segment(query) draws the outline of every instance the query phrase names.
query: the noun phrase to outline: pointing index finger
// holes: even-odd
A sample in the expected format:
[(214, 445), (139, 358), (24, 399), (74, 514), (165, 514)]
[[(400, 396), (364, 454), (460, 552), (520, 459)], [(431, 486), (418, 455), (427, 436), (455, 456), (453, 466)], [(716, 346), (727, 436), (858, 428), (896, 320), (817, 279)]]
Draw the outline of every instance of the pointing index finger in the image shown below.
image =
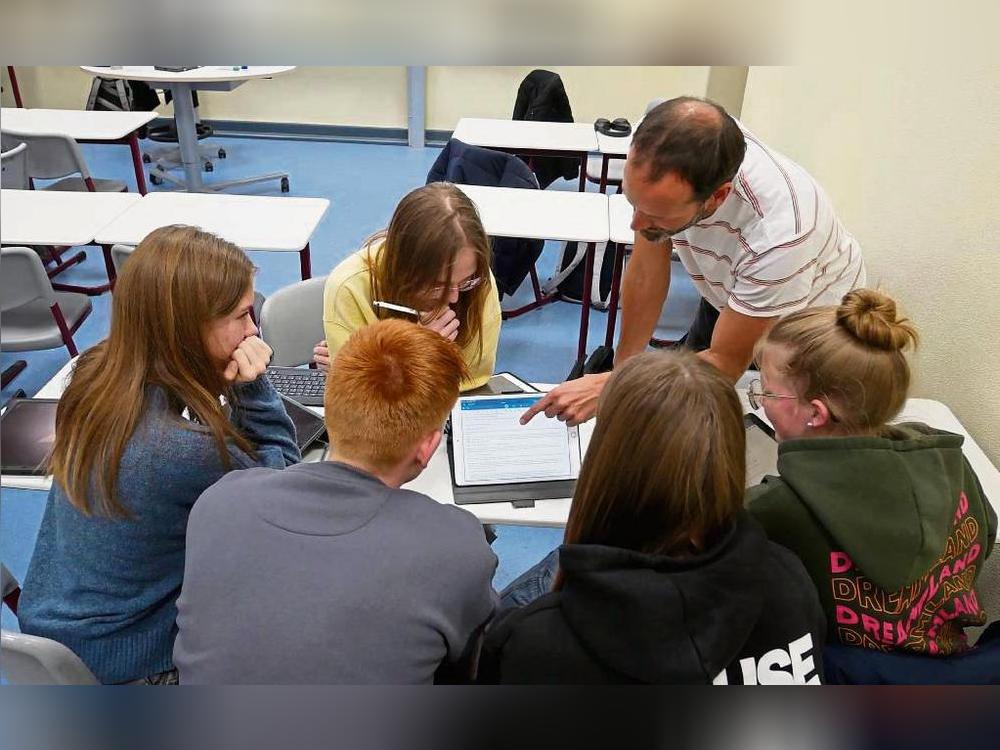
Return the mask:
[(536, 402), (523, 413), (519, 420), (521, 425), (525, 425), (539, 413), (545, 410), (550, 404), (552, 399), (551, 392), (550, 392)]

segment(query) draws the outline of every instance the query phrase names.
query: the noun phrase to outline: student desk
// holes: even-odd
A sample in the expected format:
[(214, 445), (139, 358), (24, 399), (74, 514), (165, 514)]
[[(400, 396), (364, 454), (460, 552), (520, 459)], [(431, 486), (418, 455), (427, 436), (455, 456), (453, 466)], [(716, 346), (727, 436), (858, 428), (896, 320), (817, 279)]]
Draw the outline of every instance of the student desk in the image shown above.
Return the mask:
[(588, 154), (598, 150), (597, 136), (592, 123), (565, 123), (478, 118), (461, 118), (451, 136), (467, 144), (500, 150), (519, 155), (537, 155), (576, 158), (581, 160), (579, 191), (585, 191)]
[[(13, 245), (80, 246), (94, 243), (98, 232), (129, 209), (144, 200), (140, 195), (132, 193), (92, 193), (88, 192), (13, 190), (3, 189), (0, 193), (0, 244)], [(104, 259), (110, 283), (96, 287), (79, 287), (54, 283), (53, 287), (58, 290), (83, 292), (89, 294), (100, 294), (109, 289), (114, 278), (114, 271), (109, 247), (104, 247)]]
[(232, 66), (201, 66), (190, 70), (177, 72), (157, 70), (154, 66), (80, 66), (83, 70), (95, 76), (104, 78), (146, 81), (157, 88), (165, 88), (171, 90), (178, 141), (185, 178), (178, 182), (190, 192), (196, 192), (220, 190), (236, 185), (248, 184), (280, 176), (275, 174), (205, 185), (201, 175), (202, 161), (198, 156), (196, 122), (191, 93), (195, 90), (230, 91), (250, 80), (268, 78), (295, 70), (295, 66), (250, 66), (234, 70)]
[[(984, 492), (994, 508), (1000, 515), (1000, 473), (967, 432), (949, 408), (940, 402), (926, 399), (908, 399), (898, 421), (920, 421), (964, 436), (963, 452), (978, 477)], [(570, 507), (570, 499), (537, 500), (534, 507), (520, 508), (506, 502), (461, 505), (484, 523), (560, 527), (565, 525)], [(425, 471), (415, 480), (404, 487), (422, 493), (443, 504), (454, 504), (450, 471), (445, 442), (442, 441)], [(30, 489), (47, 491), (51, 484), (51, 477), (27, 477), (4, 475), (1, 482), (4, 487)], [(62, 393), (72, 366), (71, 360), (35, 395), (41, 398), (58, 398)], [(589, 444), (595, 422), (592, 420), (580, 426), (581, 441), (584, 451)], [(319, 449), (307, 453), (306, 460), (320, 460), (324, 454)], [(745, 389), (737, 388), (745, 410), (750, 412)], [(550, 390), (554, 385), (534, 384), (541, 390)], [(313, 411), (322, 416), (322, 407), (313, 407)], [(763, 412), (756, 412), (760, 417), (766, 420)]]
[[(585, 289), (589, 289), (592, 280), (594, 248), (596, 243), (608, 241), (608, 198), (603, 194), (457, 185), (476, 205), (487, 234), (494, 236), (582, 242), (587, 243), (587, 253), (585, 265)], [(580, 333), (577, 358), (585, 357), (589, 322), (589, 304), (581, 306)], [(557, 296), (553, 295), (535, 306), (554, 300)]]
[(311, 278), (310, 238), (329, 208), (330, 200), (322, 198), (304, 198), (156, 192), (148, 195), (99, 231), (96, 237), (98, 243), (109, 247), (114, 244), (138, 245), (153, 229), (172, 224), (192, 225), (218, 235), (248, 251), (257, 250), (299, 253), (302, 280)]
[(67, 136), (78, 142), (93, 143), (127, 143), (130, 149), (135, 173), (137, 189), (140, 194), (145, 195), (147, 191), (138, 140), (138, 130), (157, 117), (157, 111), (103, 111), (3, 108), (0, 112), (0, 128), (32, 135), (57, 134)]

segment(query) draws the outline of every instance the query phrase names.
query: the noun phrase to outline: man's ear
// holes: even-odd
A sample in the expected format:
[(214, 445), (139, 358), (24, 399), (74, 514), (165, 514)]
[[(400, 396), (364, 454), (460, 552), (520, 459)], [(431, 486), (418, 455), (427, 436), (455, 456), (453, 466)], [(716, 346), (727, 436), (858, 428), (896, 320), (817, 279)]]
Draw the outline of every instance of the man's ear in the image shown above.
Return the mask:
[(733, 186), (732, 181), (727, 181), (717, 188), (712, 194), (710, 200), (711, 211), (716, 210), (728, 196), (732, 192)]
[(440, 429), (429, 432), (421, 437), (416, 447), (415, 458), (422, 467), (426, 468), (428, 464), (438, 447), (442, 438), (442, 431)]
[(830, 411), (827, 405), (821, 399), (814, 399), (810, 402), (811, 412), (809, 424), (813, 429), (818, 429), (829, 425), (832, 421)]

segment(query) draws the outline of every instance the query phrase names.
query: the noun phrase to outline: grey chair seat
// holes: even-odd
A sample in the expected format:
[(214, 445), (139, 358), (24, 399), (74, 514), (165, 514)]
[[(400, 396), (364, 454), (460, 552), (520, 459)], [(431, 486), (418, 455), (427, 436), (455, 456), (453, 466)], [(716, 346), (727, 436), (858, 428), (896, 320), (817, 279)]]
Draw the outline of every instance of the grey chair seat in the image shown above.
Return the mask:
[[(611, 158), (608, 163), (607, 180), (609, 184), (621, 183), (623, 175), (625, 160), (620, 158)], [(603, 156), (589, 156), (587, 162), (587, 178), (594, 182), (599, 182), (601, 175)]]
[[(46, 190), (81, 192), (89, 191), (83, 178), (74, 176), (64, 178), (44, 188)], [(127, 190), (127, 186), (124, 182), (110, 179), (92, 178), (95, 187), (97, 192), (123, 192)]]
[[(64, 343), (60, 332), (46, 302), (40, 298), (26, 304), (3, 312), (0, 322), (0, 351), (26, 351), (62, 347)], [(89, 313), (92, 307), (90, 299), (82, 294), (56, 292), (55, 296), (70, 330), (84, 316)]]
[(64, 645), (49, 639), (3, 630), (0, 634), (0, 645), (3, 651), (2, 674), (8, 683), (14, 685), (98, 685), (98, 680), (77, 655)]

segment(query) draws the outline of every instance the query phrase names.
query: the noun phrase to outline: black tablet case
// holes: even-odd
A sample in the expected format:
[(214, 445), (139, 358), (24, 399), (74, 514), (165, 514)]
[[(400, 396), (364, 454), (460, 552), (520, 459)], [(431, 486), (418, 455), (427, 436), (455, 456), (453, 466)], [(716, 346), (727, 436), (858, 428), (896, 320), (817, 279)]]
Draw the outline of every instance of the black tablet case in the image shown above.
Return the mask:
[(447, 449), (454, 500), (457, 505), (509, 501), (517, 505), (532, 505), (535, 500), (572, 498), (575, 488), (576, 480), (564, 480), (529, 482), (489, 485), (480, 485), (458, 486), (455, 480), (455, 462), (452, 436), (450, 430), (447, 439)]

